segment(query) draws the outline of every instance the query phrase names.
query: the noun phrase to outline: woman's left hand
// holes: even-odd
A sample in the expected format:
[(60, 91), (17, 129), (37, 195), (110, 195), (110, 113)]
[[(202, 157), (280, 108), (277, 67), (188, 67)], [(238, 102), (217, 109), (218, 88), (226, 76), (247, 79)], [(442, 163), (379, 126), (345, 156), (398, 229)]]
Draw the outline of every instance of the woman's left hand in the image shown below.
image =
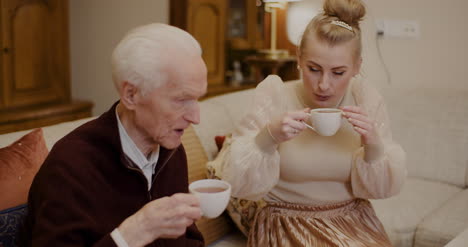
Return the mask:
[(343, 110), (344, 116), (353, 126), (356, 131), (361, 135), (361, 140), (363, 145), (374, 144), (379, 143), (378, 135), (375, 126), (374, 121), (368, 117), (367, 113), (361, 108), (357, 106), (344, 106), (339, 109)]

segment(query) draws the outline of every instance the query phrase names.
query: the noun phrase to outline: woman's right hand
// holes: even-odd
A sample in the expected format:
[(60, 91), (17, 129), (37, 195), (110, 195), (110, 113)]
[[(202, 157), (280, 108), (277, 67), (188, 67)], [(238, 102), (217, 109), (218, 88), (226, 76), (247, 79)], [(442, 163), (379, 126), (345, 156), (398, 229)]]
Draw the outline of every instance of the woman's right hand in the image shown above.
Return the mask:
[(289, 140), (295, 137), (300, 133), (306, 128), (305, 124), (303, 122), (309, 118), (308, 112), (310, 112), (310, 108), (305, 108), (305, 109), (297, 111), (288, 112), (283, 115), (279, 118), (271, 121), (267, 126), (269, 132), (273, 139), (278, 143), (284, 142)]

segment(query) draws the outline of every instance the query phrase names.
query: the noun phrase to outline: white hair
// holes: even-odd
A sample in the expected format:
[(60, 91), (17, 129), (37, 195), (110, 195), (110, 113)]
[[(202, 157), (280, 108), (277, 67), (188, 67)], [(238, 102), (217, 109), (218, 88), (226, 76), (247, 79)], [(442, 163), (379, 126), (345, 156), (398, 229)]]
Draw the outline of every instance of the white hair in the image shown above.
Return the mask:
[(168, 81), (168, 72), (164, 69), (168, 62), (174, 54), (169, 54), (174, 51), (187, 56), (201, 56), (202, 51), (200, 45), (190, 34), (183, 30), (176, 27), (158, 23), (154, 23), (147, 25), (138, 27), (128, 32), (115, 48), (112, 55), (112, 77), (116, 87), (119, 92), (123, 82), (128, 82), (141, 89), (144, 94), (155, 88), (162, 86)]

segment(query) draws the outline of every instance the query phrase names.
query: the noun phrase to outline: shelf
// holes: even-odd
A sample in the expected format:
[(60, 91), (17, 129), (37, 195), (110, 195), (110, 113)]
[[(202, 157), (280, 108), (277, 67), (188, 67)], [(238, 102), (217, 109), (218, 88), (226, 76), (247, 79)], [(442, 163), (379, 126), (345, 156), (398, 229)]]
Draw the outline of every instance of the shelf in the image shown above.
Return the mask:
[(91, 116), (91, 110), (93, 105), (92, 102), (76, 100), (75, 101), (64, 103), (47, 104), (15, 109), (3, 110), (0, 111), (0, 134), (45, 126), (67, 121), (70, 121)]

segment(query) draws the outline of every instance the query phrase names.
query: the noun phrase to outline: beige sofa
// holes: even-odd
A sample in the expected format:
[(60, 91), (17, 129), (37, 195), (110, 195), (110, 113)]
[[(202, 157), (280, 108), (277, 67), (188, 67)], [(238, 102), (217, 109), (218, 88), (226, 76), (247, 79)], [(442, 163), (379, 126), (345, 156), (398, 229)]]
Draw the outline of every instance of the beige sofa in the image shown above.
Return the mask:
[[(389, 199), (372, 201), (378, 215), (382, 221), (394, 245), (398, 247), (416, 247), (443, 246), (453, 239), (449, 247), (467, 246), (468, 230), (468, 92), (457, 90), (436, 90), (432, 89), (404, 90), (383, 90), (390, 113), (394, 132), (394, 138), (400, 142), (407, 152), (409, 176), (401, 194)], [(236, 124), (250, 106), (253, 90), (247, 90), (207, 99), (201, 102), (201, 124), (188, 130), (184, 136), (183, 141), (188, 154), (190, 180), (196, 180), (205, 177), (205, 162), (214, 158), (218, 152), (214, 140), (215, 135), (225, 135), (232, 132)], [(225, 214), (214, 220), (202, 220), (197, 223), (211, 247), (226, 247), (245, 246), (246, 239), (238, 230)], [(42, 128), (49, 150), (57, 140), (90, 118)], [(24, 131), (0, 135), (0, 147), (6, 146), (29, 131)]]

